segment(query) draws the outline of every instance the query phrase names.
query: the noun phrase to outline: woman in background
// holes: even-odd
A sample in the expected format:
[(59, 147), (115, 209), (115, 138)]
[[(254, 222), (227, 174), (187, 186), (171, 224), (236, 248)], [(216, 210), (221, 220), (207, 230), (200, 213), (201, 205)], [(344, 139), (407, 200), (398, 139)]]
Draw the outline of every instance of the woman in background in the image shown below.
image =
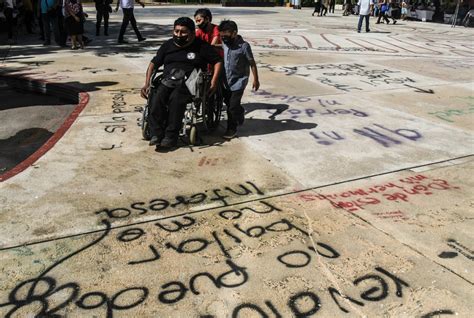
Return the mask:
[(84, 21), (82, 4), (81, 4), (80, 0), (65, 0), (66, 11), (65, 9), (66, 17), (66, 26), (68, 33), (71, 37), (72, 47), (73, 50), (78, 49), (78, 43), (82, 50), (84, 47), (84, 43), (82, 37), (83, 32), (84, 34), (84, 29), (83, 25)]

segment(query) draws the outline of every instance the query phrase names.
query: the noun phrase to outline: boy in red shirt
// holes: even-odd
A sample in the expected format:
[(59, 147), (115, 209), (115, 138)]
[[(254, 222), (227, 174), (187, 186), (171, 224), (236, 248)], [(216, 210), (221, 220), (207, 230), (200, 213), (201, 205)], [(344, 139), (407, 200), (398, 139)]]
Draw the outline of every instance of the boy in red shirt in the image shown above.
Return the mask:
[(196, 31), (196, 37), (199, 38), (208, 43), (215, 48), (220, 56), (223, 57), (223, 53), (222, 46), (219, 34), (218, 26), (212, 23), (211, 24), (212, 18), (212, 14), (210, 10), (206, 8), (202, 8), (197, 10), (194, 15), (195, 22), (198, 28)]

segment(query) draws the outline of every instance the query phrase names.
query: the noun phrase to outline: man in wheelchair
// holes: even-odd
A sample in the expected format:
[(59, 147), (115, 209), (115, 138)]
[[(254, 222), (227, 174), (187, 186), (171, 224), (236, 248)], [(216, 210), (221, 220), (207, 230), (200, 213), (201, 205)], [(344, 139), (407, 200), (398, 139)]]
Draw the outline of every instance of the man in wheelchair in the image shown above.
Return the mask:
[(214, 65), (214, 69), (209, 90), (210, 95), (216, 91), (222, 66), (222, 59), (213, 47), (195, 36), (195, 24), (190, 18), (180, 17), (174, 23), (173, 37), (162, 44), (148, 66), (145, 83), (141, 91), (142, 98), (148, 98), (153, 74), (159, 67), (164, 66), (163, 73), (160, 83), (154, 83), (155, 93), (151, 94), (149, 120), (151, 138), (149, 144), (159, 146), (167, 149), (176, 147), (187, 103), (192, 100), (192, 96), (186, 86), (186, 80), (195, 69), (206, 70), (208, 64)]

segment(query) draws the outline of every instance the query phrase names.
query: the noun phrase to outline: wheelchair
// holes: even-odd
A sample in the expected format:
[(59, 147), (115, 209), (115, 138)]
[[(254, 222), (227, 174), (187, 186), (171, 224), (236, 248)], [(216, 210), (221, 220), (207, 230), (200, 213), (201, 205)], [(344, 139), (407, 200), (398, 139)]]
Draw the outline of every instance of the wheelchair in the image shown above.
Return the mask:
[[(218, 127), (221, 117), (223, 102), (222, 88), (219, 84), (215, 93), (209, 96), (209, 92), (212, 74), (208, 72), (201, 72), (196, 82), (196, 94), (192, 96), (192, 99), (186, 106), (181, 129), (179, 135), (180, 139), (186, 139), (187, 136), (190, 144), (194, 146), (200, 143), (198, 127), (203, 127), (204, 132), (211, 132)], [(151, 134), (149, 120), (151, 106), (150, 104), (153, 96), (161, 82), (163, 70), (155, 70), (152, 76), (148, 98), (142, 114), (141, 124), (142, 136), (144, 140), (151, 140)]]

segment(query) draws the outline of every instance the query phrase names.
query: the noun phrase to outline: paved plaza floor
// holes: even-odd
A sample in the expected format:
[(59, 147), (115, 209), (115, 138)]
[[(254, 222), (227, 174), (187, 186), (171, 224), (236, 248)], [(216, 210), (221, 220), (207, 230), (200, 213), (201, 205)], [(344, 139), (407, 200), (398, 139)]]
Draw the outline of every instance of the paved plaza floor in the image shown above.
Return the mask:
[[(156, 6), (136, 9), (138, 24), (147, 40), (139, 43), (130, 28), (127, 34), (129, 45), (116, 44), (122, 14), (112, 14), (110, 36), (94, 37), (94, 7), (88, 7), (89, 19), (85, 27), (93, 40), (84, 51), (41, 46), (35, 35), (21, 40), (14, 46), (1, 46), (0, 160), (0, 317), (450, 317), (473, 317), (474, 307), (474, 125), (474, 29), (403, 20), (395, 25), (375, 24), (371, 18), (371, 33), (356, 33), (357, 16), (343, 17), (340, 11), (326, 17), (311, 17), (312, 9), (211, 7), (216, 24), (224, 18), (236, 20), (241, 35), (251, 44), (259, 69), (261, 88), (255, 92), (248, 88), (243, 99), (247, 117), (235, 140), (224, 141), (225, 117), (217, 131), (203, 137), (201, 146), (184, 146), (170, 153), (158, 153), (141, 138), (140, 122), (144, 101), (139, 95), (147, 65), (159, 47), (171, 34), (173, 20), (180, 16), (192, 16), (197, 6)], [(17, 142), (24, 148), (35, 143), (34, 153), (20, 157), (8, 156)], [(53, 95), (53, 99), (23, 95), (28, 87)], [(75, 103), (58, 97), (80, 93)]]

